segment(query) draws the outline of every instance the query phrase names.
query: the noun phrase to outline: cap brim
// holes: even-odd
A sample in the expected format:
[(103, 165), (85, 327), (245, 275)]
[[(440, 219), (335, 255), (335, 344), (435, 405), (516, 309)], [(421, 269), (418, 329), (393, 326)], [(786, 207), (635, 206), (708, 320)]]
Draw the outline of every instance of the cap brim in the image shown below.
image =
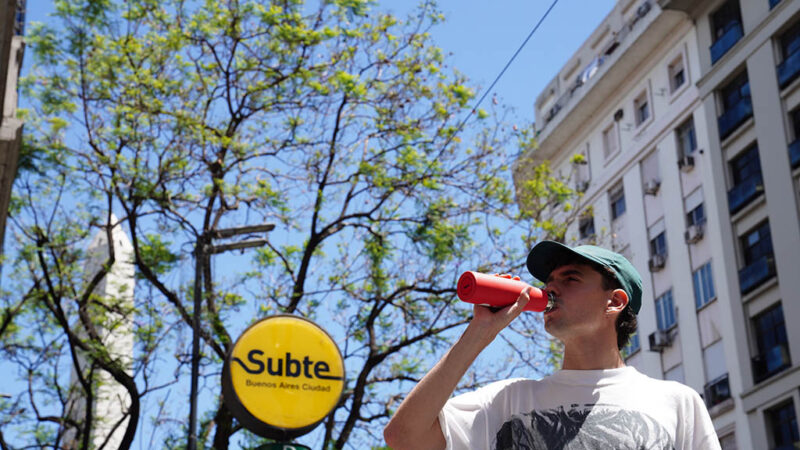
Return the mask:
[(547, 279), (557, 263), (564, 260), (567, 257), (574, 257), (585, 261), (589, 264), (603, 266), (604, 264), (600, 261), (595, 260), (588, 256), (578, 252), (563, 244), (553, 241), (542, 241), (531, 250), (527, 258), (527, 267), (530, 273), (541, 282), (546, 283)]

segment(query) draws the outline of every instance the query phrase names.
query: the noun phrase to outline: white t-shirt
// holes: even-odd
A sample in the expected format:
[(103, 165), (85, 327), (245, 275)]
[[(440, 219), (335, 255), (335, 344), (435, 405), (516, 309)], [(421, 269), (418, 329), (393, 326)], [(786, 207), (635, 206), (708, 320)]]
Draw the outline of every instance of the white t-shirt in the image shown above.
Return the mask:
[(540, 380), (512, 379), (493, 383), (477, 390), (449, 399), (438, 417), (449, 449), (523, 449), (527, 450), (544, 449), (645, 449), (649, 450), (720, 449), (719, 442), (704, 403), (694, 390), (677, 382), (657, 380), (641, 374), (633, 366), (607, 370), (562, 370)]

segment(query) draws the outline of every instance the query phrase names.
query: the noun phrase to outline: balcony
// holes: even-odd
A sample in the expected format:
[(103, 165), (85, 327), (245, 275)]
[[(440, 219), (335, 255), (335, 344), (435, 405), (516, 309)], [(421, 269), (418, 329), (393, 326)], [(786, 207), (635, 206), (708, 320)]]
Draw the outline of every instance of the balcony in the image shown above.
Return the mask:
[(745, 267), (739, 270), (739, 277), (740, 291), (743, 295), (751, 291), (769, 279), (776, 275), (774, 260), (773, 256), (763, 256)]
[(791, 363), (787, 346), (784, 344), (780, 344), (771, 348), (764, 354), (753, 357), (752, 362), (754, 377), (754, 381), (758, 383), (790, 367)]
[(793, 142), (789, 145), (789, 149), (790, 163), (792, 169), (796, 168), (800, 163), (800, 137)]
[(727, 373), (711, 381), (704, 386), (704, 397), (707, 407), (710, 408), (724, 401), (731, 397), (728, 375)]
[(779, 86), (780, 88), (784, 88), (800, 75), (800, 51), (797, 51), (785, 58), (777, 67), (777, 71)]
[(733, 106), (722, 114), (718, 119), (718, 123), (720, 140), (723, 140), (727, 137), (737, 128), (748, 119), (752, 116), (753, 112), (752, 103), (750, 97), (743, 97)]
[(723, 35), (710, 47), (711, 59), (712, 65), (716, 63), (721, 57), (743, 37), (743, 30), (741, 25), (738, 21), (734, 21), (726, 26), (727, 29)]
[(741, 182), (732, 188), (728, 193), (729, 210), (731, 214), (734, 214), (740, 210), (763, 192), (763, 184), (762, 175), (757, 175)]

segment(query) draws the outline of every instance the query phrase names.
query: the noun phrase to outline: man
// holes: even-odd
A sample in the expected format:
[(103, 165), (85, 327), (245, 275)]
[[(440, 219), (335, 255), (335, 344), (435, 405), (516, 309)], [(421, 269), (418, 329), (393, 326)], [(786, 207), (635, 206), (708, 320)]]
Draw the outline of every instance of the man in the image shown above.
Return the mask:
[(528, 255), (527, 266), (533, 276), (546, 283), (545, 289), (557, 297), (556, 307), (544, 314), (545, 330), (564, 343), (563, 369), (540, 380), (516, 379), (500, 381), (448, 400), (460, 379), (481, 351), (520, 313), (529, 300), (528, 290), (522, 293), (514, 304), (495, 312), (484, 306), (474, 306), (474, 317), (459, 340), (410, 393), (400, 406), (384, 431), (387, 444), (395, 449), (718, 449), (719, 443), (705, 405), (695, 391), (679, 383), (652, 379), (625, 365), (619, 352), (636, 328), (636, 316), (641, 306), (642, 282), (634, 267), (622, 255), (594, 246), (581, 246), (573, 249), (552, 241), (544, 241), (535, 246)]

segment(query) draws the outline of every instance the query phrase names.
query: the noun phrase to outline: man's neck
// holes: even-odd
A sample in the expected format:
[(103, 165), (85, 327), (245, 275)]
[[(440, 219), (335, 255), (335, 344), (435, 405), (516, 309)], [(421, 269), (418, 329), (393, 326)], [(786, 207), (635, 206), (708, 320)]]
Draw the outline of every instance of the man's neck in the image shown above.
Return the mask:
[(606, 342), (608, 339), (578, 339), (564, 343), (564, 356), (562, 369), (571, 370), (594, 370), (619, 368), (626, 366), (616, 345), (616, 339), (612, 342)]

